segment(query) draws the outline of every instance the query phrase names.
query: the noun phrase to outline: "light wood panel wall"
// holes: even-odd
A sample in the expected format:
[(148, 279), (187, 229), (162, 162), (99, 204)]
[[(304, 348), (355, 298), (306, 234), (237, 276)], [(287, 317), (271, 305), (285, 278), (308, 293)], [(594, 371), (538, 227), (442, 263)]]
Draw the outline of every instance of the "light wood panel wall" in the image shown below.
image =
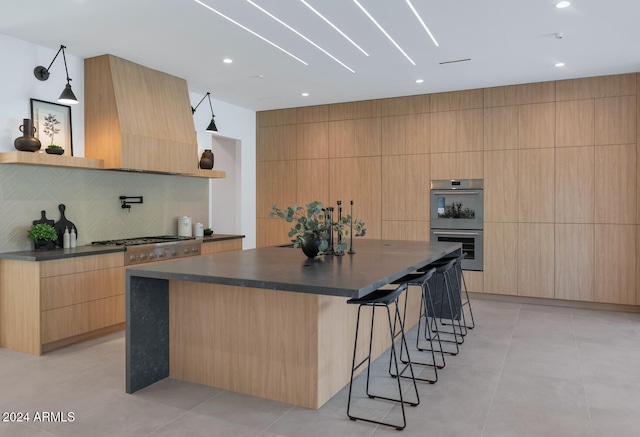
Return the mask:
[[(637, 254), (636, 233), (625, 226), (640, 226), (640, 156), (638, 152), (640, 141), (640, 73), (557, 81), (327, 105), (315, 109), (303, 108), (261, 112), (258, 118), (258, 138), (266, 127), (328, 121), (328, 152), (329, 180), (318, 178), (319, 185), (328, 184), (329, 202), (355, 193), (371, 204), (364, 207), (372, 238), (428, 239), (428, 184), (431, 179), (483, 178), (485, 182), (485, 272), (471, 275), (475, 290), (494, 293), (640, 305), (640, 259)], [(603, 290), (606, 269), (597, 262), (604, 252), (615, 260), (617, 270), (625, 275), (617, 292)], [(280, 226), (259, 222), (258, 240), (266, 243), (277, 240), (260, 232), (287, 231)], [(547, 275), (535, 290), (529, 281), (543, 273)], [(295, 183), (288, 181), (289, 193), (304, 194)], [(327, 190), (320, 188), (307, 190), (320, 199)], [(259, 194), (269, 178), (259, 177)], [(284, 152), (279, 155), (284, 163), (301, 158), (284, 157)], [(621, 232), (629, 238), (619, 246)], [(631, 249), (633, 264), (628, 259)]]

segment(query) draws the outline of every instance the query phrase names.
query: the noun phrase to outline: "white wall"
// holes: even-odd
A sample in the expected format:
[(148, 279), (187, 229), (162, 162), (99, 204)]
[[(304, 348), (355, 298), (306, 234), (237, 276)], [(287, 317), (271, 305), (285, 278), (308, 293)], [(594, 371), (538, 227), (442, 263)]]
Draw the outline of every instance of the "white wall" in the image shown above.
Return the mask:
[[(50, 78), (46, 81), (40, 81), (35, 78), (33, 71), (35, 67), (41, 65), (48, 67), (57, 51), (19, 40), (0, 34), (0, 52), (4, 60), (0, 73), (0, 152), (15, 151), (13, 143), (16, 138), (22, 135), (18, 127), (23, 124), (23, 118), (30, 118), (30, 98), (52, 102), (56, 102), (66, 84), (66, 76), (61, 53), (50, 69)], [(65, 51), (72, 89), (81, 104), (71, 105), (72, 119), (73, 151), (75, 156), (84, 156), (84, 108), (82, 104), (84, 95), (83, 68), (84, 63), (83, 59), (70, 55)]]
[[(204, 149), (211, 149), (215, 157), (214, 169), (227, 171), (226, 180), (210, 180), (211, 214), (209, 224), (216, 233), (244, 234), (243, 248), (247, 249), (256, 247), (256, 115), (254, 111), (211, 98), (218, 132), (216, 135), (204, 131), (211, 119), (211, 111), (206, 100), (198, 107), (194, 117), (200, 155)], [(194, 106), (199, 102), (203, 95), (191, 93), (191, 101)], [(211, 90), (213, 96), (216, 90)]]
[[(222, 233), (240, 233), (245, 235), (244, 248), (254, 248), (256, 243), (255, 204), (256, 200), (255, 157), (255, 112), (230, 104), (212, 99), (213, 106), (220, 134), (234, 140), (236, 167), (231, 169), (216, 166), (215, 169), (226, 170), (233, 178), (232, 196), (226, 191), (221, 197), (223, 204), (217, 205), (216, 189), (226, 189), (225, 182), (213, 180), (208, 183), (210, 195), (208, 209), (213, 212), (210, 217), (203, 217), (196, 219), (214, 226), (216, 221), (220, 222), (222, 228), (213, 230)], [(55, 102), (67, 83), (61, 54), (51, 68), (51, 75), (48, 81), (38, 81), (33, 74), (33, 69), (39, 65), (48, 66), (57, 51), (0, 34), (0, 50), (6, 62), (0, 73), (0, 152), (16, 151), (12, 142), (21, 135), (19, 128), (25, 118), (30, 118), (30, 98)], [(5, 238), (11, 233), (11, 241), (0, 247), (0, 251), (16, 250), (24, 245), (21, 224), (17, 228), (15, 221), (7, 217), (32, 217), (33, 202), (27, 209), (20, 210), (22, 203), (9, 205), (5, 199), (15, 198), (14, 193), (25, 193), (24, 189), (16, 190), (11, 183), (11, 172), (18, 171), (16, 166), (2, 165), (0, 178), (4, 182), (0, 186), (1, 212), (0, 227)], [(72, 88), (80, 103), (72, 106), (73, 156), (84, 156), (84, 94), (83, 71), (84, 60), (70, 54), (67, 48), (66, 56)], [(198, 109), (194, 118), (200, 151), (211, 148), (216, 153), (217, 146), (211, 135), (204, 130), (210, 120), (210, 111), (206, 100)], [(68, 171), (53, 171), (39, 172), (32, 167), (19, 167), (31, 175), (36, 186), (45, 175), (59, 175), (66, 178)], [(67, 202), (68, 193), (62, 192), (49, 201), (54, 208), (47, 207), (49, 218), (58, 219), (57, 204)], [(83, 172), (71, 177), (75, 183), (93, 184), (95, 172)], [(180, 198), (179, 190), (193, 188), (192, 182), (179, 182), (184, 178), (169, 176), (158, 176), (163, 179), (176, 180), (177, 187), (176, 195)], [(232, 206), (233, 214), (226, 215), (226, 197), (235, 200), (236, 205)], [(105, 172), (104, 177), (119, 178), (124, 173), (114, 172)], [(175, 203), (176, 199), (167, 199), (162, 211), (171, 211), (170, 203)], [(203, 96), (191, 93), (191, 101), (194, 106)], [(226, 144), (223, 150), (218, 151), (221, 157), (233, 150)], [(83, 221), (91, 221), (91, 209)], [(136, 176), (123, 176), (127, 180), (134, 180)], [(169, 225), (162, 223), (156, 227), (163, 229)], [(118, 238), (124, 235), (113, 235), (105, 238)], [(233, 217), (234, 225), (228, 222), (228, 217)], [(87, 240), (94, 239), (84, 233)], [(18, 214), (10, 214), (9, 208)], [(199, 155), (194, 158), (194, 163), (199, 159)], [(83, 180), (81, 175), (89, 175)], [(196, 183), (201, 193), (200, 184)]]

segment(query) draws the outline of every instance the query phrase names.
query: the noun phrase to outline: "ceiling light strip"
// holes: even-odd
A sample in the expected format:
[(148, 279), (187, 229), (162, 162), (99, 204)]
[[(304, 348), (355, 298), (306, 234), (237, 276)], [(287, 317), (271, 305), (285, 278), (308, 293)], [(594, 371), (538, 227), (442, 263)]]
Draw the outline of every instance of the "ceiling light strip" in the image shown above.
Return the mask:
[(295, 59), (300, 62), (306, 66), (308, 66), (308, 63), (299, 58), (276, 44), (243, 25), (239, 23), (199, 0), (193, 0), (197, 3), (215, 13), (246, 31), (266, 42), (279, 50)]
[(323, 15), (304, 0), (300, 0), (301, 2), (328, 24), (341, 35), (346, 39), (366, 56), (369, 56), (369, 54), (351, 39), (343, 32), (329, 20)]
[(353, 0), (354, 2), (380, 30), (394, 45), (411, 63), (414, 67), (416, 64), (393, 39), (375, 19), (371, 15), (357, 0)]
[(406, 2), (412, 11), (423, 27), (435, 45), (435, 46), (439, 47), (439, 45), (435, 38), (415, 8), (411, 2), (411, 0), (406, 0)]
[(251, 0), (247, 0), (248, 4), (249, 3), (267, 15), (293, 32), (297, 35), (305, 40), (324, 53), (336, 62), (348, 70), (352, 73), (355, 73), (355, 71), (339, 60), (321, 47), (299, 32), (292, 27), (287, 24), (255, 3)]

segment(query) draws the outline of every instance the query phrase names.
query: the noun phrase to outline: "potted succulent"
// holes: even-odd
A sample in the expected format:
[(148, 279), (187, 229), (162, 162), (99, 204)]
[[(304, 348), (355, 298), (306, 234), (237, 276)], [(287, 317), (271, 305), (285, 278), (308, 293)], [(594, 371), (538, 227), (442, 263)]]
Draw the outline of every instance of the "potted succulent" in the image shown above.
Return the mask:
[(28, 231), (28, 238), (34, 242), (34, 247), (36, 251), (53, 250), (56, 246), (57, 234), (53, 226), (45, 223), (40, 223), (32, 226)]
[(210, 228), (206, 228), (203, 230), (203, 234), (206, 236), (209, 236), (213, 234), (213, 230)]
[[(349, 234), (352, 221), (350, 214), (338, 220), (334, 221), (329, 219), (329, 215), (325, 213), (322, 203), (317, 200), (308, 204), (303, 208), (297, 205), (282, 210), (273, 204), (270, 217), (276, 216), (294, 224), (288, 234), (295, 247), (302, 247), (303, 252), (310, 258), (319, 258), (329, 247), (329, 239), (332, 232), (338, 233), (342, 238), (336, 249), (336, 253), (342, 254), (347, 247), (346, 238)], [(366, 232), (363, 220), (353, 220), (354, 236), (364, 236)]]
[(46, 150), (45, 148), (46, 153), (51, 154), (61, 155), (64, 154), (64, 150), (61, 146), (52, 144), (52, 145), (47, 146)]

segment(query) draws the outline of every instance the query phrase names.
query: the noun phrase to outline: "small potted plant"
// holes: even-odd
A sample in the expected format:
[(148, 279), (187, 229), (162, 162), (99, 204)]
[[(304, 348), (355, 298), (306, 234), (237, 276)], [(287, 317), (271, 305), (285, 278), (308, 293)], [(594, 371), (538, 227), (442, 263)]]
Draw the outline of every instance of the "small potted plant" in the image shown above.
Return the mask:
[(52, 144), (52, 145), (47, 146), (46, 150), (45, 148), (46, 153), (51, 154), (61, 155), (64, 154), (64, 149), (60, 146)]
[(203, 234), (206, 236), (209, 236), (213, 234), (213, 230), (210, 228), (206, 228), (203, 230)]
[[(308, 204), (304, 208), (297, 205), (280, 210), (277, 206), (273, 204), (270, 217), (276, 216), (290, 223), (295, 223), (288, 234), (295, 247), (302, 247), (303, 252), (310, 258), (320, 258), (329, 247), (329, 240), (331, 233), (335, 231), (342, 236), (341, 241), (336, 248), (336, 253), (342, 254), (347, 247), (346, 238), (349, 234), (352, 219), (349, 214), (337, 221), (331, 221), (321, 202), (315, 201)], [(364, 236), (366, 232), (363, 220), (354, 220), (354, 236)]]
[(32, 226), (28, 231), (28, 238), (34, 242), (35, 251), (53, 250), (56, 246), (57, 234), (53, 226), (45, 223), (40, 223)]

